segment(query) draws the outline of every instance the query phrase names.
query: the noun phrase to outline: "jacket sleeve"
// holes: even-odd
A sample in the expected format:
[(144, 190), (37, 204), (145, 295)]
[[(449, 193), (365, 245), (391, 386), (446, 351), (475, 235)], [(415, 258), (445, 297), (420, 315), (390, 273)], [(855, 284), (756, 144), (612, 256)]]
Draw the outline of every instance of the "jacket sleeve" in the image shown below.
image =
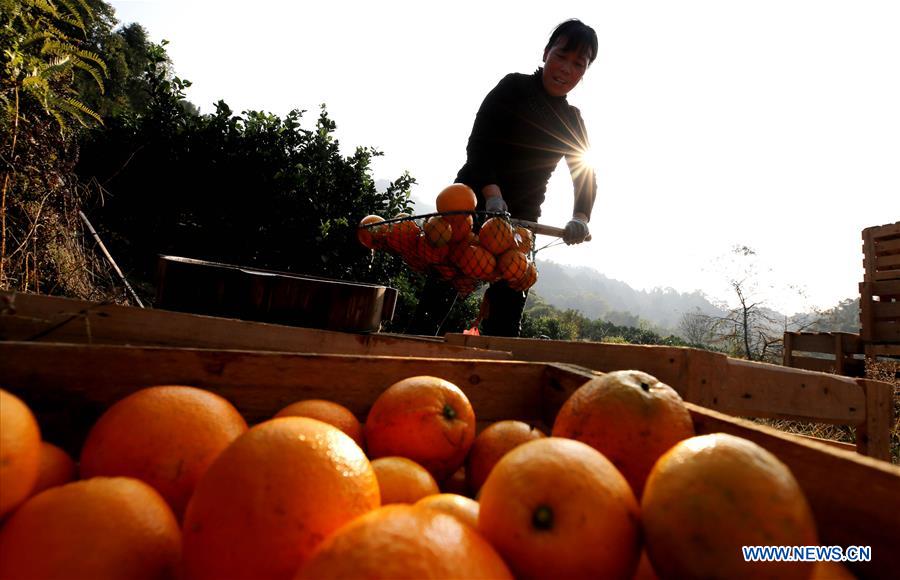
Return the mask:
[(574, 194), (574, 205), (573, 214), (582, 213), (590, 219), (596, 195), (597, 185), (595, 168), (588, 161), (589, 156), (585, 155), (590, 146), (585, 125), (579, 110), (572, 106), (574, 114), (574, 130), (576, 143), (565, 156), (573, 182)]
[(481, 196), (481, 188), (487, 184), (497, 184), (496, 161), (497, 142), (501, 140), (505, 117), (508, 115), (507, 106), (508, 96), (513, 87), (513, 75), (507, 75), (487, 95), (483, 101), (477, 113), (467, 145), (467, 159), (462, 178), (467, 182), (476, 186), (476, 195)]

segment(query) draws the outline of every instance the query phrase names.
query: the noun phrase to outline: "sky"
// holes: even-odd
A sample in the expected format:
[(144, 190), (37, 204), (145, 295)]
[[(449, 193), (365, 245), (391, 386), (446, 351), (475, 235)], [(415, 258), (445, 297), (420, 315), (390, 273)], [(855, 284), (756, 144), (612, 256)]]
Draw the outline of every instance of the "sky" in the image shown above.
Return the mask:
[[(154, 41), (165, 39), (177, 75), (193, 82), (187, 97), (205, 113), (221, 98), (236, 112), (251, 109), (281, 114), (305, 108), (310, 125), (325, 102), (345, 155), (359, 146), (373, 146), (385, 154), (373, 163), (373, 178), (392, 181), (408, 170), (417, 181), (411, 193), (421, 211), (430, 211), (437, 192), (450, 183), (465, 160), (465, 145), (477, 110), (486, 93), (507, 73), (536, 71), (551, 29), (566, 18), (579, 18), (598, 31), (599, 55), (567, 100), (580, 109), (589, 132), (599, 189), (590, 225), (593, 240), (578, 246), (555, 245), (539, 252), (537, 258), (590, 267), (639, 289), (672, 288), (683, 293), (699, 290), (715, 300), (730, 301), (731, 249), (738, 245), (754, 249), (759, 300), (787, 314), (832, 306), (857, 294), (862, 271), (861, 229), (900, 220), (900, 2), (892, 0), (653, 0), (532, 3), (458, 0), (454, 2), (346, 1), (112, 0), (121, 23), (142, 23)], [(572, 182), (563, 162), (550, 180), (541, 222), (562, 227), (572, 215)]]

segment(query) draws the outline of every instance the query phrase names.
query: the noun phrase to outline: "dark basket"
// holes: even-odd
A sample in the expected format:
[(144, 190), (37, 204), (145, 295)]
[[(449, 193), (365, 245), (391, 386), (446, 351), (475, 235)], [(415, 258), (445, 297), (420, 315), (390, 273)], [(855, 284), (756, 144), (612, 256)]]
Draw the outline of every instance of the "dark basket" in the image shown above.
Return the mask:
[(372, 250), (387, 251), (401, 257), (408, 266), (417, 272), (432, 273), (453, 286), (461, 296), (466, 296), (480, 285), (505, 279), (511, 288), (521, 290), (529, 289), (537, 281), (537, 271), (534, 261), (534, 231), (509, 219), (508, 214), (502, 213), (456, 211), (412, 216), (403, 216), (387, 220), (367, 218), (359, 225), (358, 236), (361, 243)]

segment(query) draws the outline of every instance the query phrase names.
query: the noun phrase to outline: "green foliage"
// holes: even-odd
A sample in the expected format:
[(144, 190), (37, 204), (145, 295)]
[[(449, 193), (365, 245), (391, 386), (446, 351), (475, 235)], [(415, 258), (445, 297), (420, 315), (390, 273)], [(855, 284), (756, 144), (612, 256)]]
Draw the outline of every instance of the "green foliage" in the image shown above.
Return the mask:
[[(389, 215), (410, 210), (409, 189), (415, 180), (408, 174), (401, 175), (383, 191), (377, 191), (371, 173), (371, 161), (382, 153), (371, 147), (359, 147), (350, 155), (341, 155), (335, 124), (323, 104), (310, 128), (303, 111), (294, 110), (282, 117), (262, 111), (245, 111), (237, 115), (221, 100), (212, 114), (197, 115), (184, 99), (189, 82), (172, 74), (163, 44), (151, 47), (142, 77), (148, 96), (146, 108), (109, 119), (106, 128), (92, 132), (83, 144), (78, 170), (82, 178), (102, 185), (105, 204), (92, 211), (112, 250), (145, 286), (152, 284), (158, 254), (169, 254), (350, 280), (389, 283), (405, 272), (399, 260), (379, 251), (374, 256), (356, 241), (356, 226), (362, 217), (371, 213)], [(403, 284), (412, 288), (415, 284), (407, 279)]]
[(576, 310), (570, 309), (562, 311), (546, 303), (532, 293), (529, 297), (529, 303), (523, 316), (521, 337), (526, 338), (547, 338), (557, 340), (586, 340), (598, 342), (665, 345), (670, 346), (692, 346), (676, 335), (663, 336), (647, 328), (618, 325), (608, 320), (597, 319), (593, 320), (589, 319)]
[(99, 114), (81, 101), (75, 86), (75, 71), (81, 71), (90, 77), (102, 93), (104, 86), (103, 80), (107, 73), (105, 62), (97, 53), (82, 46), (87, 31), (86, 23), (92, 20), (93, 14), (89, 6), (83, 2), (75, 3), (57, 0), (0, 0), (0, 8), (3, 15), (0, 21), (0, 41), (4, 58), (0, 99), (8, 117), (15, 117), (28, 108), (21, 102), (30, 100), (40, 105), (43, 111), (55, 120), (61, 130), (65, 131), (71, 119), (83, 126), (101, 122)]

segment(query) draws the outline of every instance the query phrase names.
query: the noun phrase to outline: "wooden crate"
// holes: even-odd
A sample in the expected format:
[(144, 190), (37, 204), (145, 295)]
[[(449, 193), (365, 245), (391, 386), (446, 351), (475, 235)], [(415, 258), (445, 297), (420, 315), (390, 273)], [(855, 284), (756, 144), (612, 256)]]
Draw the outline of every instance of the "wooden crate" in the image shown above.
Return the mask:
[[(0, 384), (23, 398), (35, 410), (47, 438), (72, 450), (79, 447), (89, 424), (113, 402), (142, 387), (158, 384), (187, 384), (209, 389), (231, 400), (251, 423), (270, 418), (282, 405), (304, 397), (326, 397), (341, 403), (363, 418), (379, 393), (393, 382), (413, 375), (430, 374), (452, 381), (467, 393), (481, 425), (501, 419), (521, 419), (548, 429), (565, 398), (596, 373), (573, 365), (515, 361), (466, 360), (322, 355), (152, 347), (102, 346), (0, 342)], [(788, 465), (797, 478), (812, 506), (823, 545), (863, 545), (872, 547), (872, 562), (856, 565), (854, 571), (864, 577), (892, 577), (900, 567), (900, 468), (866, 457), (798, 438), (688, 403), (697, 433), (725, 432), (750, 439), (768, 449)]]
[(42, 295), (0, 292), (0, 340), (83, 343), (88, 344), (124, 344), (344, 354), (465, 358), (510, 359), (510, 353), (450, 345), (440, 342), (374, 334), (355, 334), (270, 324), (152, 309), (97, 303)]
[(867, 228), (862, 231), (864, 279), (859, 285), (860, 295), (860, 334), (863, 341), (867, 343), (900, 344), (900, 221), (895, 223)]
[[(858, 334), (838, 332), (821, 333), (815, 332), (785, 332), (783, 336), (784, 351), (783, 356), (783, 366), (850, 376), (865, 376), (864, 362), (864, 345)], [(810, 353), (827, 355), (827, 358), (810, 356)]]
[(685, 400), (712, 409), (737, 416), (786, 419), (855, 426), (857, 430), (857, 452), (880, 459), (890, 460), (890, 433), (893, 415), (893, 386), (884, 382), (846, 377), (730, 358), (722, 354), (691, 348), (509, 338), (449, 334), (445, 336), (447, 343), (510, 351), (515, 359), (572, 363), (603, 372), (626, 369), (637, 369), (650, 373), (677, 390)]
[(885, 280), (874, 282), (865, 281), (859, 284), (860, 298), (860, 337), (866, 343), (900, 344), (900, 280)]
[(864, 282), (875, 282), (893, 280), (900, 280), (900, 221), (895, 223), (865, 228), (862, 232), (863, 250)]

